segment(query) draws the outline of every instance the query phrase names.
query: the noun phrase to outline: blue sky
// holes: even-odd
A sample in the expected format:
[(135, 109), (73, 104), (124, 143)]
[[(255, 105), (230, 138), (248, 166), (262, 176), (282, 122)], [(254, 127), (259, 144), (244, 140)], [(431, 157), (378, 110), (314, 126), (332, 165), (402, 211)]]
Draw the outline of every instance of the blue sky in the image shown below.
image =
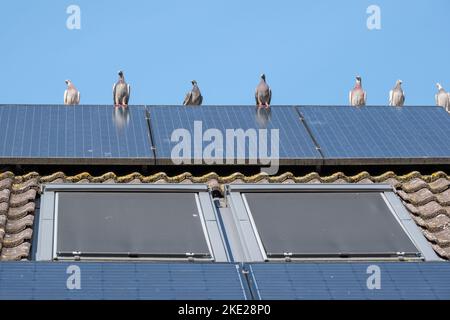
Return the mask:
[[(389, 90), (398, 78), (403, 79), (407, 105), (434, 105), (435, 83), (440, 81), (446, 89), (450, 89), (450, 24), (448, 20), (450, 0), (413, 1), (409, 0), (284, 1), (200, 0), (131, 1), (104, 0), (52, 0), (30, 1), (16, 0), (2, 3), (0, 25), (0, 103), (63, 103), (64, 79), (70, 78), (80, 91), (82, 104), (112, 104), (111, 90), (119, 69), (123, 69), (127, 80), (132, 86), (131, 104), (180, 104), (190, 87), (190, 79), (197, 80), (204, 96), (204, 104), (254, 104), (254, 89), (261, 72), (265, 72), (273, 93), (273, 104), (347, 104), (348, 92), (354, 83), (354, 75), (360, 74), (368, 94), (368, 105), (387, 104)], [(381, 30), (368, 30), (366, 9), (371, 3), (381, 7)], [(72, 3), (81, 8), (81, 30), (66, 29), (67, 8)]]

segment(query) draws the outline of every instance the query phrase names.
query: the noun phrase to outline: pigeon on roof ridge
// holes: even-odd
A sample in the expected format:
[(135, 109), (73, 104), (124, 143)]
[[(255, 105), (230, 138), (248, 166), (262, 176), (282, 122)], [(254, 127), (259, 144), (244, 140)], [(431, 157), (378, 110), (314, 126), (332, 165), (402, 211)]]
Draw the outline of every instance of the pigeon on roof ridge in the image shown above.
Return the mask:
[(119, 78), (117, 82), (113, 85), (113, 97), (114, 105), (117, 106), (127, 106), (129, 101), (131, 89), (130, 85), (125, 82), (123, 71), (119, 71), (118, 74)]
[(443, 107), (447, 112), (450, 112), (450, 94), (446, 92), (440, 83), (436, 83), (436, 87), (438, 88), (438, 93), (436, 93), (435, 98), (436, 105), (439, 106)]
[(264, 107), (269, 108), (271, 102), (272, 92), (270, 88), (266, 82), (266, 79), (265, 74), (261, 74), (260, 81), (256, 88), (255, 94), (255, 98), (256, 104), (259, 107), (266, 106)]
[(72, 80), (65, 80), (66, 85), (67, 83), (67, 88), (64, 93), (64, 104), (67, 105), (78, 105), (80, 102), (80, 93), (76, 88), (71, 81)]
[(349, 102), (351, 106), (365, 106), (366, 104), (367, 95), (365, 91), (363, 90), (362, 85), (362, 80), (360, 76), (356, 76), (356, 80), (354, 88), (349, 92)]
[(403, 106), (405, 101), (405, 97), (404, 92), (401, 86), (402, 84), (402, 80), (398, 80), (397, 79), (396, 84), (392, 90), (390, 90), (389, 95), (389, 106)]
[(186, 95), (182, 104), (187, 106), (189, 105), (193, 105), (198, 106), (202, 104), (203, 98), (201, 94), (200, 90), (195, 79), (191, 81), (193, 87), (192, 88)]

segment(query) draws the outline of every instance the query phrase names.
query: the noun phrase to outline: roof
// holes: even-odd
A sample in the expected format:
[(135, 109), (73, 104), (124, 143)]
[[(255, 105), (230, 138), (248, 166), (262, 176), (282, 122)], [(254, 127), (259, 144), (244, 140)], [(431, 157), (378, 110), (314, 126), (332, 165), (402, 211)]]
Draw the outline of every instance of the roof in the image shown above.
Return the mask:
[(199, 176), (186, 173), (174, 176), (169, 176), (163, 172), (145, 176), (137, 172), (122, 176), (118, 176), (111, 171), (99, 176), (93, 176), (86, 172), (71, 176), (67, 176), (62, 172), (57, 172), (43, 177), (34, 171), (24, 175), (16, 175), (9, 171), (0, 173), (0, 235), (1, 261), (18, 260), (29, 260), (34, 227), (34, 212), (39, 206), (39, 194), (41, 185), (51, 183), (176, 183), (184, 184), (195, 183), (207, 183), (216, 196), (223, 196), (224, 185), (236, 183), (375, 183), (386, 183), (393, 186), (413, 218), (438, 255), (446, 259), (450, 259), (450, 175), (441, 171), (427, 176), (415, 171), (405, 175), (397, 175), (391, 171), (373, 177), (367, 172), (362, 172), (356, 175), (348, 176), (340, 172), (327, 176), (321, 176), (317, 173), (298, 176), (288, 172), (275, 176), (270, 176), (264, 173), (248, 176), (240, 173), (236, 173), (226, 176), (220, 176), (213, 172)]

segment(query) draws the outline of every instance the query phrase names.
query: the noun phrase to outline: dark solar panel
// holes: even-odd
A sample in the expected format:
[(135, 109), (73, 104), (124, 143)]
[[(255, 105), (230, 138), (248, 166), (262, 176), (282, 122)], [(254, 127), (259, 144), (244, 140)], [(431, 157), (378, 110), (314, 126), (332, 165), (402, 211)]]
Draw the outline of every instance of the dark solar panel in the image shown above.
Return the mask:
[(288, 253), (299, 256), (328, 256), (332, 257), (349, 255), (360, 256), (395, 256), (399, 251), (415, 256), (419, 252), (397, 221), (380, 194), (375, 192), (369, 193), (320, 193), (291, 193), (277, 192), (275, 193), (245, 193), (246, 199), (268, 257), (276, 257)]
[[(450, 264), (445, 262), (431, 263), (389, 263), (377, 262), (372, 264), (360, 263), (323, 263), (313, 264), (309, 263), (269, 264), (250, 264), (249, 269), (255, 282), (256, 296), (261, 299), (273, 300), (284, 299), (292, 300), (296, 299), (305, 300), (353, 299), (358, 300), (400, 300), (404, 299), (411, 300), (419, 299), (436, 300), (450, 300)], [(368, 278), (374, 274), (368, 266), (379, 268), (379, 287), (375, 289), (366, 284), (372, 281)]]
[(399, 160), (403, 163), (437, 163), (450, 162), (450, 115), (440, 107), (405, 107), (401, 108), (387, 107), (366, 107), (356, 108), (344, 106), (338, 107), (325, 106), (321, 107), (298, 107), (305, 120), (321, 149), (326, 161), (333, 159), (360, 159), (368, 161), (377, 159), (386, 163), (394, 162)]
[[(173, 300), (177, 299), (188, 300), (206, 300), (210, 299), (231, 300), (249, 299), (248, 287), (237, 265), (233, 264), (191, 263), (120, 263), (102, 262), (98, 263), (77, 261), (69, 263), (21, 262), (0, 263), (0, 300), (69, 300), (73, 299), (118, 300)], [(81, 290), (68, 289), (68, 279), (73, 273), (74, 267), (79, 268), (81, 283)]]
[(203, 230), (194, 193), (180, 193), (166, 192), (162, 193), (114, 192), (58, 192), (57, 221), (57, 251), (64, 255), (70, 255), (74, 252), (80, 252), (84, 255), (102, 256), (135, 254), (141, 256), (149, 255), (162, 256), (181, 256), (186, 257), (186, 253), (192, 253), (202, 257), (210, 256), (209, 250)]
[(111, 163), (125, 160), (126, 163), (140, 163), (145, 164), (152, 163), (152, 154), (147, 124), (145, 116), (146, 112), (144, 106), (130, 106), (128, 110), (106, 106), (70, 106), (48, 105), (39, 106), (17, 105), (2, 105), (0, 109), (0, 126), (2, 134), (0, 136), (0, 160), (18, 163), (36, 163), (40, 159), (45, 163), (79, 163), (86, 159), (92, 164), (95, 158), (96, 163)]
[[(222, 150), (225, 158), (227, 152), (226, 147), (227, 140), (226, 130), (243, 129), (241, 130), (255, 129), (258, 142), (267, 142), (267, 151), (262, 154), (271, 154), (271, 143), (272, 135), (270, 129), (279, 129), (279, 151), (280, 163), (296, 163), (312, 160), (315, 164), (321, 157), (309, 135), (302, 123), (294, 107), (279, 107), (273, 106), (271, 112), (263, 109), (258, 111), (254, 106), (214, 106), (192, 107), (162, 106), (153, 106), (148, 108), (150, 112), (150, 118), (156, 149), (157, 160), (161, 163), (170, 163), (172, 149), (180, 140), (170, 141), (174, 130), (182, 128), (187, 130), (191, 135), (191, 159), (198, 159), (194, 152), (196, 149), (202, 157), (202, 152), (210, 142), (200, 140), (200, 144), (194, 145), (194, 121), (201, 121), (200, 139), (207, 129), (218, 129), (221, 133), (224, 140), (217, 144), (224, 146)], [(250, 155), (248, 139), (244, 148), (238, 148), (238, 143), (234, 143), (234, 159), (248, 159)], [(259, 139), (259, 129), (267, 129), (267, 139)], [(244, 157), (238, 157), (238, 151), (245, 153)], [(258, 152), (263, 149), (258, 148)]]

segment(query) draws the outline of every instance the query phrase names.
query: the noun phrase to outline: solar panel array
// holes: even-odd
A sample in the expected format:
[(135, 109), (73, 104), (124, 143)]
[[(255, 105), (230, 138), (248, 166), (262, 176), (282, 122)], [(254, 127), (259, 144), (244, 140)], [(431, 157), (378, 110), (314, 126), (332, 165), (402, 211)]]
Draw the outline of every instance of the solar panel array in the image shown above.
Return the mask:
[[(358, 108), (343, 106), (272, 106), (271, 110), (257, 109), (253, 106), (209, 106), (195, 107), (173, 106), (131, 106), (127, 109), (96, 105), (85, 106), (33, 105), (0, 105), (0, 163), (13, 164), (164, 164), (168, 165), (175, 164), (173, 153), (181, 139), (176, 133), (189, 132), (191, 150), (190, 159), (193, 164), (200, 164), (202, 159), (227, 158), (227, 152), (231, 152), (231, 162), (225, 164), (240, 164), (235, 159), (248, 160), (252, 154), (248, 137), (256, 138), (256, 160), (272, 156), (272, 139), (276, 139), (273, 129), (279, 129), (279, 164), (331, 165), (350, 164), (450, 164), (450, 116), (440, 107), (409, 107), (398, 108), (382, 106), (369, 106)], [(227, 148), (227, 129), (235, 139), (233, 148)], [(234, 135), (244, 134), (245, 141), (241, 146)], [(213, 141), (216, 148), (212, 151), (211, 146)], [(216, 133), (222, 135), (217, 141)]]
[[(450, 264), (446, 262), (436, 263), (388, 263), (378, 262), (374, 265), (363, 263), (291, 263), (245, 264), (246, 276), (237, 264), (185, 263), (113, 263), (109, 262), (95, 263), (78, 262), (64, 263), (9, 262), (0, 264), (0, 299), (26, 300), (40, 300), (101, 299), (109, 300), (152, 299), (215, 300), (279, 300), (308, 299), (313, 300), (340, 299), (366, 300), (388, 299), (450, 300)], [(76, 272), (81, 272), (81, 289), (68, 289), (68, 278)], [(376, 273), (379, 275), (379, 286), (369, 278)]]
[[(227, 132), (238, 129), (245, 131), (250, 130), (256, 134), (258, 144), (256, 148), (258, 153), (262, 150), (259, 143), (267, 143), (267, 153), (263, 152), (264, 155), (271, 155), (273, 133), (272, 129), (279, 130), (279, 154), (280, 162), (287, 161), (294, 163), (313, 163), (320, 159), (320, 155), (305, 128), (299, 120), (299, 117), (294, 107), (275, 107), (270, 111), (249, 106), (215, 106), (193, 107), (167, 106), (149, 107), (151, 126), (153, 130), (157, 161), (170, 162), (172, 150), (181, 139), (171, 139), (173, 132), (177, 129), (185, 129), (190, 134), (192, 150), (190, 159), (205, 159), (202, 152), (211, 142), (203, 139), (203, 135), (209, 129), (217, 129), (222, 137), (222, 141), (218, 142), (218, 146), (222, 146), (223, 158), (227, 156), (225, 151), (226, 143), (231, 142), (227, 138)], [(245, 142), (244, 150), (240, 149), (236, 138), (233, 153), (236, 159), (241, 159), (238, 154), (245, 154), (245, 160), (250, 157), (250, 147), (248, 138)], [(267, 129), (267, 136), (262, 139), (259, 135), (262, 130)]]
[[(412, 300), (416, 299), (423, 300), (450, 300), (450, 264), (446, 262), (438, 263), (386, 263), (378, 262), (373, 265), (361, 263), (325, 263), (253, 264), (249, 266), (254, 282), (254, 288), (257, 292), (258, 299), (276, 300), (281, 299), (295, 300), (327, 300), (331, 299), (342, 300), (346, 299), (359, 300)], [(379, 286), (374, 280), (379, 275)]]
[(405, 107), (401, 108), (387, 107), (364, 107), (360, 108), (342, 107), (317, 107), (310, 106), (297, 108), (304, 117), (311, 131), (322, 151), (325, 158), (328, 162), (343, 163), (348, 159), (361, 161), (365, 163), (375, 162), (379, 159), (383, 162), (416, 163), (423, 163), (439, 161), (449, 163), (450, 157), (450, 115), (440, 107)]
[(125, 163), (151, 164), (152, 154), (146, 118), (146, 111), (144, 106), (130, 106), (127, 110), (106, 106), (69, 106), (47, 105), (40, 106), (22, 105), (6, 105), (0, 107), (0, 162), (10, 162), (12, 158), (17, 163)]
[[(248, 299), (247, 289), (237, 266), (233, 264), (154, 263), (113, 263), (109, 262), (95, 263), (54, 263), (13, 262), (9, 263), (0, 263), (0, 300), (68, 300), (73, 299), (124, 300), (144, 300), (148, 299), (181, 300), (206, 300), (210, 299), (233, 300), (243, 300)], [(68, 277), (76, 273), (80, 274), (81, 289), (68, 288)]]

